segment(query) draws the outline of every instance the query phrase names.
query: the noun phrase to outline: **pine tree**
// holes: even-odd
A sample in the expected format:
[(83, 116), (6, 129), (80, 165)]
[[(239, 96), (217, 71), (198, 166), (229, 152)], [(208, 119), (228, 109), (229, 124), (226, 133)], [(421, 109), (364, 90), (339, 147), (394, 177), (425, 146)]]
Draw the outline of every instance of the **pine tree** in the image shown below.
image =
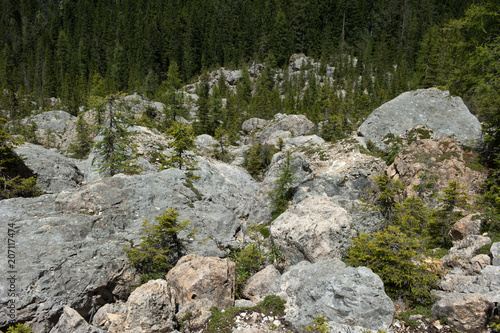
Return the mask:
[(292, 167), (292, 161), (291, 152), (288, 151), (286, 154), (284, 163), (279, 174), (279, 178), (275, 181), (276, 188), (269, 192), (271, 200), (273, 219), (277, 217), (286, 210), (291, 199), (293, 194), (293, 184), (295, 180), (294, 173)]
[(174, 150), (175, 154), (171, 155), (170, 159), (162, 167), (176, 167), (180, 169), (184, 166), (189, 168), (193, 168), (193, 164), (186, 156), (186, 152), (194, 148), (193, 129), (185, 124), (183, 123), (176, 123), (168, 129), (167, 134), (173, 137), (174, 141), (170, 145)]
[[(152, 279), (160, 278), (166, 274), (189, 249), (189, 244), (193, 242), (194, 236), (197, 230), (189, 228), (190, 220), (178, 221), (178, 217), (179, 213), (173, 208), (169, 208), (160, 216), (155, 216), (156, 224), (146, 219), (142, 224), (142, 230), (141, 243), (136, 246), (132, 243), (124, 249), (131, 263), (142, 275), (143, 282)], [(187, 235), (181, 238), (179, 232), (187, 232)]]
[(114, 97), (110, 97), (107, 102), (108, 116), (107, 121), (101, 134), (102, 138), (96, 145), (96, 149), (98, 153), (99, 173), (106, 176), (113, 176), (119, 173), (133, 174), (141, 172), (141, 167), (135, 164), (136, 159), (135, 152), (135, 148), (130, 139), (130, 134), (126, 129), (121, 115), (117, 112)]
[(81, 159), (85, 158), (89, 154), (91, 150), (93, 145), (93, 141), (90, 128), (87, 122), (83, 118), (83, 113), (80, 113), (77, 120), (76, 125), (76, 141), (70, 144), (68, 148), (68, 153), (69, 151), (71, 157)]

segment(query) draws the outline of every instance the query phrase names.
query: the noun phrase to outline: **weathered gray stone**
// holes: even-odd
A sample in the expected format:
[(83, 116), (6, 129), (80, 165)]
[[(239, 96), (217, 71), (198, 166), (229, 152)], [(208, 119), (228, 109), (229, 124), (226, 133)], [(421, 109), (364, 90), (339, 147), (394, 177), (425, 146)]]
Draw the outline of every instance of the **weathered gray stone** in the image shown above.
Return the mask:
[(486, 325), (489, 314), (493, 305), (490, 301), (481, 295), (476, 294), (438, 293), (438, 299), (434, 304), (431, 309), (433, 317), (438, 318), (446, 318), (448, 325), (457, 330), (464, 333), (468, 332), (472, 333), (487, 332)]
[(303, 260), (307, 260), (311, 262), (315, 262), (330, 258), (336, 258), (340, 259), (345, 256), (345, 251), (350, 245), (350, 238), (354, 236), (355, 232), (350, 228), (352, 221), (346, 210), (336, 204), (328, 197), (309, 197), (297, 204), (291, 207), (274, 221), (271, 226), (271, 235), (275, 244), (281, 247), (281, 250), (284, 254), (288, 265), (293, 265)]
[(478, 215), (471, 214), (461, 219), (455, 223), (449, 232), (449, 236), (455, 241), (461, 240), (465, 238), (469, 235), (478, 235), (480, 231), (481, 224), (481, 220), (478, 218), (474, 219), (473, 217)]
[[(110, 318), (123, 315), (126, 313), (127, 309), (126, 303), (122, 301), (119, 301), (115, 303), (108, 303), (103, 306), (99, 308), (92, 318), (92, 325), (100, 328), (108, 331), (111, 322)], [(112, 314), (109, 317), (108, 314)]]
[(27, 143), (14, 149), (17, 154), (23, 157), (25, 164), (32, 170), (36, 177), (38, 184), (44, 192), (60, 192), (63, 190), (68, 190), (78, 188), (84, 179), (82, 171), (76, 166), (76, 160), (68, 158), (63, 155), (58, 151), (54, 149), (46, 149), (41, 146)]
[(195, 140), (195, 146), (198, 152), (204, 153), (205, 154), (210, 152), (217, 148), (219, 144), (213, 137), (207, 134), (204, 134), (197, 136)]
[(281, 275), (277, 269), (272, 265), (268, 265), (267, 267), (250, 277), (245, 286), (242, 292), (243, 296), (251, 300), (252, 302), (257, 303), (264, 299), (264, 297), (270, 294), (271, 286), (279, 279)]
[(251, 118), (243, 122), (242, 127), (242, 131), (247, 134), (253, 131), (253, 130), (260, 129), (266, 126), (269, 122), (270, 121), (258, 118)]
[(62, 134), (72, 122), (77, 118), (64, 111), (47, 111), (34, 116), (32, 116), (25, 118), (21, 121), (23, 125), (29, 125), (32, 121), (37, 125), (38, 129), (49, 130), (59, 134)]
[(314, 127), (314, 124), (303, 115), (287, 115), (280, 119), (276, 122), (276, 119), (272, 122), (258, 134), (258, 138), (259, 142), (263, 143), (271, 138), (279, 131), (290, 132), (292, 137), (297, 136), (302, 136), (308, 134), (310, 130)]
[(316, 135), (310, 135), (308, 136), (300, 136), (286, 139), (284, 144), (291, 145), (297, 147), (304, 147), (319, 146), (325, 143), (325, 140)]
[(378, 147), (384, 148), (383, 137), (389, 133), (399, 136), (407, 130), (420, 125), (424, 125), (433, 130), (436, 137), (454, 136), (463, 144), (472, 145), (481, 138), (481, 125), (475, 116), (470, 113), (460, 97), (451, 97), (448, 91), (441, 91), (435, 88), (428, 88), (404, 93), (374, 110), (358, 129), (358, 133), (370, 140)]
[(187, 324), (191, 327), (201, 327), (207, 323), (211, 315), (210, 309), (215, 306), (220, 310), (226, 309), (234, 305), (235, 289), (235, 264), (228, 259), (223, 259), (211, 257), (203, 257), (196, 255), (188, 255), (181, 258), (173, 269), (169, 271), (165, 278), (168, 284), (172, 289), (177, 302), (182, 308), (177, 314), (177, 318), (181, 319), (191, 312), (192, 317)]
[[(62, 305), (66, 304), (82, 314), (86, 320), (103, 304), (126, 299), (130, 292), (128, 288), (137, 284), (137, 276), (127, 263), (123, 248), (131, 239), (136, 245), (141, 242), (141, 224), (144, 219), (152, 220), (171, 206), (180, 212), (179, 220), (190, 219), (192, 227), (198, 230), (197, 241), (192, 244), (194, 253), (211, 256), (217, 256), (225, 254), (216, 246), (238, 246), (236, 238), (242, 227), (242, 219), (250, 213), (258, 186), (248, 173), (240, 168), (216, 162), (212, 164), (200, 158), (198, 164), (199, 170), (195, 172), (200, 178), (193, 180), (193, 187), (188, 187), (184, 172), (177, 169), (170, 169), (149, 175), (130, 176), (118, 175), (73, 191), (27, 199), (19, 198), (0, 201), (0, 220), (4, 222), (0, 227), (0, 231), (6, 235), (9, 222), (15, 224), (18, 256), (17, 265), (18, 279), (16, 283), (19, 293), (17, 313), (19, 320), (28, 322), (35, 332), (47, 333), (57, 322), (62, 311)], [(0, 284), (0, 307), (7, 304), (5, 284)], [(0, 260), (0, 276), (6, 275), (7, 258), (3, 256)], [(8, 322), (8, 317), (0, 311), (0, 328)]]
[(457, 241), (453, 243), (453, 247), (449, 250), (448, 254), (442, 258), (443, 264), (452, 267), (459, 267), (465, 270), (469, 270), (471, 267), (471, 260), (474, 256), (477, 251), (482, 247), (486, 245), (491, 244), (491, 238), (477, 235), (468, 235), (467, 237), (461, 240)]
[(89, 325), (79, 313), (70, 307), (65, 305), (63, 308), (63, 313), (57, 324), (49, 333), (69, 333), (67, 332), (76, 333), (105, 333), (105, 331)]
[(393, 303), (385, 293), (383, 283), (380, 278), (369, 269), (364, 267), (348, 267), (338, 259), (329, 259), (312, 264), (304, 261), (292, 267), (284, 273), (278, 282), (273, 288), (273, 293), (286, 299), (286, 314), (285, 318), (298, 328), (308, 325), (318, 316), (326, 315), (326, 319), (331, 323), (353, 326), (360, 326), (368, 329), (379, 330), (387, 330), (392, 322), (395, 309)]
[(496, 242), (492, 244), (490, 251), (492, 255), (493, 259), (492, 260), (492, 265), (496, 266), (500, 266), (500, 242)]
[(119, 320), (112, 323), (109, 328), (108, 333), (161, 333), (172, 332), (177, 326), (175, 318), (176, 303), (174, 294), (167, 282), (161, 279), (156, 280), (152, 280), (134, 290), (128, 299), (126, 304), (127, 310), (125, 314), (119, 316)]

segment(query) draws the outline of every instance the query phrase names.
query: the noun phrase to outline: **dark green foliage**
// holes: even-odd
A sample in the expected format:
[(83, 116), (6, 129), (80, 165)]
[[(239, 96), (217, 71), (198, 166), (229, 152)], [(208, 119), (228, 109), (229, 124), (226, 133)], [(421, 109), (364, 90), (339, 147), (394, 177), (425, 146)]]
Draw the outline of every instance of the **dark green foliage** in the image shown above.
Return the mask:
[(392, 215), (395, 205), (397, 201), (397, 197), (401, 195), (404, 188), (404, 185), (398, 180), (394, 180), (390, 179), (387, 175), (382, 175), (374, 178), (377, 187), (370, 190), (376, 194), (375, 204), (377, 208), (388, 221), (392, 221)]
[(83, 118), (83, 113), (80, 113), (77, 120), (76, 125), (76, 131), (77, 133), (75, 142), (72, 142), (68, 148), (68, 151), (71, 157), (76, 158), (82, 159), (88, 156), (92, 148), (93, 144), (92, 134), (90, 128), (90, 127), (87, 123)]
[(32, 331), (32, 330), (28, 325), (20, 323), (17, 324), (17, 325), (9, 327), (6, 332), (9, 333), (31, 333)]
[(275, 147), (267, 145), (263, 145), (260, 143), (254, 143), (250, 148), (247, 154), (243, 165), (248, 172), (255, 178), (257, 179), (269, 166), (273, 156), (277, 151)]
[(403, 312), (396, 314), (395, 317), (405, 323), (406, 326), (414, 329), (421, 325), (421, 320), (413, 321), (408, 319), (413, 315), (421, 315), (424, 322), (432, 320), (433, 318), (431, 311), (431, 306), (427, 305), (428, 306), (424, 306), (416, 304), (413, 308)]
[(252, 275), (256, 273), (260, 270), (261, 266), (265, 264), (267, 259), (266, 254), (258, 245), (257, 243), (251, 243), (245, 247), (232, 252), (230, 256), (231, 260), (235, 262), (236, 266), (235, 296), (241, 299), (242, 295), (241, 293), (247, 281)]
[(292, 160), (291, 153), (287, 151), (285, 159), (280, 172), (279, 177), (275, 182), (276, 188), (269, 192), (269, 196), (271, 197), (271, 204), (272, 210), (273, 220), (281, 214), (286, 210), (292, 197), (294, 188), (292, 186), (295, 180), (294, 173), (291, 164)]
[(439, 276), (435, 267), (430, 267), (422, 262), (421, 253), (422, 255), (424, 245), (418, 238), (412, 237), (401, 231), (399, 227), (390, 226), (382, 231), (377, 232), (373, 235), (363, 234), (352, 240), (353, 244), (350, 250), (348, 259), (349, 263), (355, 266), (365, 266), (371, 268), (375, 273), (381, 277), (386, 291), (391, 298), (396, 299), (400, 297), (411, 303), (429, 304), (432, 300), (430, 290), (434, 288), (439, 280)]
[[(107, 122), (100, 134), (103, 138), (95, 145), (99, 156), (99, 171), (102, 175), (109, 176), (113, 176), (119, 173), (133, 174), (141, 172), (141, 168), (135, 164), (136, 159), (135, 152), (135, 148), (130, 139), (130, 133), (126, 130), (124, 122), (124, 113), (127, 110), (117, 110), (115, 104), (114, 97), (110, 97), (107, 102), (108, 114)], [(118, 111), (122, 111), (121, 115)], [(119, 108), (122, 105), (118, 104)]]
[[(168, 208), (163, 215), (155, 217), (156, 223), (145, 219), (142, 224), (142, 230), (141, 243), (136, 246), (132, 243), (124, 249), (132, 266), (143, 276), (143, 280), (162, 277), (166, 274), (189, 249), (189, 244), (193, 241), (196, 230), (189, 228), (190, 220), (178, 221), (178, 212), (172, 208)], [(181, 238), (179, 232), (186, 232), (185, 236)]]
[(175, 123), (167, 132), (167, 134), (173, 137), (174, 141), (170, 145), (174, 150), (175, 154), (171, 155), (168, 161), (164, 163), (163, 167), (176, 167), (180, 169), (184, 166), (189, 168), (193, 168), (193, 163), (186, 156), (186, 152), (189, 150), (194, 148), (194, 138), (193, 129), (189, 126), (183, 123)]
[(32, 172), (25, 164), (21, 157), (16, 154), (13, 149), (13, 144), (16, 142), (6, 130), (6, 121), (4, 118), (0, 118), (0, 200), (3, 199), (17, 197), (35, 197), (41, 195), (42, 192), (38, 186)]

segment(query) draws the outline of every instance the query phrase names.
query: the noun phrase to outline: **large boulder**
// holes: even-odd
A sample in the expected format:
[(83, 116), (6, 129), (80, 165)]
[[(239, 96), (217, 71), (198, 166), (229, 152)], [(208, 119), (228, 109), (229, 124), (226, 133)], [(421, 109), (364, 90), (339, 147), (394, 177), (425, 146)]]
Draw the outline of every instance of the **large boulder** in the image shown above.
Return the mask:
[(250, 277), (247, 282), (242, 292), (243, 296), (249, 299), (254, 303), (258, 303), (265, 298), (268, 294), (269, 296), (272, 285), (279, 279), (281, 275), (277, 269), (272, 265), (268, 265), (267, 267)]
[(193, 327), (200, 327), (207, 323), (211, 315), (210, 309), (215, 306), (221, 310), (234, 306), (235, 286), (235, 264), (228, 259), (223, 259), (211, 257), (203, 257), (196, 255), (187, 255), (180, 259), (174, 268), (167, 273), (166, 280), (168, 284), (174, 291), (176, 301), (182, 308), (177, 314), (178, 319), (184, 318), (191, 312), (189, 325)]
[[(126, 300), (130, 292), (129, 288), (139, 283), (134, 270), (128, 265), (123, 247), (131, 241), (138, 245), (141, 241), (141, 225), (144, 218), (152, 221), (165, 210), (172, 207), (178, 211), (180, 220), (190, 219), (192, 227), (198, 230), (196, 242), (192, 243), (192, 252), (207, 256), (221, 256), (225, 254), (218, 246), (238, 246), (237, 238), (242, 227), (242, 221), (250, 212), (258, 186), (248, 173), (240, 168), (216, 162), (212, 163), (200, 159), (198, 164), (199, 170), (194, 173), (201, 178), (189, 182), (184, 172), (177, 169), (170, 169), (148, 175), (130, 176), (118, 175), (70, 192), (65, 191), (36, 198), (17, 198), (0, 201), (0, 231), (7, 235), (7, 225), (15, 224), (18, 257), (16, 262), (17, 278), (16, 285), (19, 294), (16, 311), (19, 321), (28, 322), (36, 332), (47, 333), (57, 322), (62, 312), (62, 305), (66, 304), (76, 310), (87, 320), (102, 305), (119, 300)], [(4, 284), (0, 284), (0, 304), (5, 307), (9, 300)], [(0, 258), (0, 275), (5, 276), (7, 267), (7, 257)], [(0, 327), (5, 326), (9, 320), (5, 313), (0, 312)]]
[(14, 149), (16, 153), (22, 157), (25, 163), (33, 172), (37, 180), (38, 184), (44, 192), (60, 192), (63, 190), (68, 190), (78, 188), (83, 181), (84, 177), (83, 173), (77, 166), (77, 161), (66, 157), (58, 151), (54, 149), (47, 149), (41, 146), (27, 143)]
[(70, 307), (65, 305), (63, 308), (63, 313), (59, 320), (57, 324), (49, 333), (66, 333), (70, 332), (75, 333), (105, 333), (105, 331), (89, 325), (79, 313)]
[(388, 330), (392, 322), (395, 309), (393, 303), (384, 290), (384, 285), (380, 278), (369, 269), (364, 267), (348, 267), (338, 259), (329, 259), (312, 264), (304, 261), (292, 267), (282, 275), (273, 288), (273, 293), (287, 300), (285, 318), (295, 326), (301, 328), (313, 322), (316, 317), (326, 315), (326, 320), (331, 323), (352, 326), (359, 326), (373, 330)]
[(500, 242), (496, 242), (492, 244), (490, 251), (492, 255), (492, 264), (495, 266), (500, 266)]
[(475, 116), (471, 114), (460, 97), (452, 97), (448, 91), (444, 91), (434, 88), (428, 88), (404, 93), (374, 110), (358, 129), (358, 133), (371, 141), (377, 146), (381, 148), (385, 147), (383, 139), (386, 134), (391, 133), (397, 136), (402, 135), (405, 131), (417, 126), (422, 125), (432, 129), (437, 137), (455, 136), (462, 144), (472, 145), (481, 139), (481, 125)]
[(108, 333), (157, 333), (172, 332), (177, 326), (175, 318), (176, 304), (175, 297), (168, 283), (165, 280), (160, 279), (156, 280), (152, 280), (133, 291), (126, 303), (126, 313), (119, 316), (109, 327)]
[(486, 325), (493, 306), (493, 303), (481, 295), (475, 294), (455, 294), (457, 293), (447, 294), (443, 293), (438, 295), (438, 299), (431, 308), (432, 314), (435, 318), (447, 318), (447, 324), (459, 332), (470, 333), (488, 332)]
[(32, 123), (36, 124), (37, 129), (36, 134), (38, 139), (47, 146), (54, 147), (60, 147), (63, 143), (63, 137), (66, 130), (67, 130), (77, 118), (64, 111), (56, 110), (58, 111), (49, 111), (24, 118), (21, 122), (23, 125), (28, 126)]
[(341, 258), (345, 256), (345, 251), (350, 245), (350, 239), (355, 233), (351, 228), (352, 221), (347, 211), (326, 197), (314, 196), (316, 197), (309, 197), (297, 204), (291, 207), (274, 221), (271, 226), (271, 235), (275, 243), (281, 248), (288, 265), (292, 265), (304, 260), (315, 262), (330, 258)]
[[(271, 139), (273, 141), (277, 141), (279, 136), (280, 137), (284, 138), (288, 137), (301, 136), (308, 134), (314, 126), (314, 125), (306, 116), (302, 115), (285, 115), (277, 114), (272, 122), (269, 123), (257, 136), (259, 142), (264, 143)], [(278, 137), (276, 133), (281, 133)]]

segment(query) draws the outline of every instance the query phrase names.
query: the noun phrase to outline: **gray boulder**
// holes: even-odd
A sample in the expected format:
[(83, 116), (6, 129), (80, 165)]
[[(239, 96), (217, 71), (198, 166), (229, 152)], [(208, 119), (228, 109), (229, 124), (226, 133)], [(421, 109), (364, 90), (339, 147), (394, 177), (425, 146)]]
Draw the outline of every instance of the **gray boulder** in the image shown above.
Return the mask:
[(493, 259), (492, 260), (492, 265), (496, 266), (500, 266), (500, 242), (496, 242), (492, 244), (490, 251), (492, 255)]
[(127, 309), (125, 313), (114, 318), (108, 330), (108, 333), (140, 333), (163, 332), (171, 332), (178, 326), (175, 319), (176, 301), (171, 288), (165, 280), (160, 279), (156, 280), (152, 280), (134, 290), (128, 299), (126, 305)]
[(455, 294), (457, 293), (448, 294), (443, 293), (438, 295), (438, 300), (433, 304), (431, 311), (434, 318), (447, 318), (447, 324), (459, 332), (470, 333), (488, 332), (486, 325), (488, 320), (488, 316), (494, 304), (480, 294)]
[(277, 269), (272, 265), (268, 265), (267, 267), (250, 277), (247, 282), (242, 292), (243, 296), (249, 299), (254, 303), (258, 303), (268, 295), (270, 294), (270, 289), (275, 282), (279, 279), (281, 275)]
[(358, 326), (374, 330), (387, 330), (392, 322), (395, 309), (392, 301), (385, 293), (383, 283), (380, 278), (369, 269), (364, 267), (348, 267), (338, 259), (329, 259), (312, 264), (304, 261), (292, 267), (286, 272), (282, 276), (273, 288), (272, 292), (286, 300), (286, 314), (285, 319), (291, 322), (296, 327), (301, 328), (311, 323), (318, 316), (326, 315), (326, 320), (333, 324), (353, 326)]
[(57, 324), (49, 333), (66, 333), (70, 332), (75, 333), (105, 333), (105, 331), (89, 325), (79, 313), (70, 307), (65, 305), (63, 308), (63, 314), (59, 320)]
[[(211, 164), (201, 159), (198, 164), (200, 170), (196, 173), (200, 178), (193, 181), (193, 185), (188, 184), (184, 172), (177, 169), (169, 169), (155, 174), (134, 176), (117, 175), (73, 191), (27, 199), (19, 198), (0, 201), (0, 218), (3, 222), (2, 231), (7, 235), (7, 225), (13, 223), (16, 231), (18, 256), (16, 269), (18, 274), (16, 284), (19, 295), (16, 311), (19, 321), (28, 322), (35, 332), (48, 332), (59, 320), (63, 305), (67, 305), (79, 312), (87, 320), (104, 304), (127, 299), (131, 287), (137, 285), (138, 281), (134, 270), (128, 265), (123, 248), (130, 241), (140, 244), (141, 224), (144, 219), (152, 220), (170, 207), (179, 210), (179, 220), (190, 219), (192, 227), (198, 229), (197, 242), (193, 243), (193, 252), (207, 256), (217, 256), (225, 254), (217, 246), (238, 246), (236, 239), (242, 227), (242, 219), (249, 214), (258, 186), (248, 173), (240, 168), (219, 163)], [(0, 305), (5, 307), (8, 301), (5, 284), (0, 284)], [(7, 257), (0, 258), (0, 276), (6, 276)], [(5, 326), (9, 319), (3, 311), (0, 315), (0, 327)]]
[(352, 221), (347, 211), (333, 202), (332, 200), (326, 197), (309, 197), (299, 203), (291, 207), (274, 221), (271, 226), (271, 233), (274, 243), (280, 246), (288, 265), (292, 265), (304, 260), (315, 262), (330, 258), (336, 258), (340, 259), (345, 256), (346, 249), (350, 246), (350, 239), (355, 233), (351, 228)]
[(288, 115), (284, 116), (279, 114), (275, 116), (274, 122), (272, 122), (257, 135), (259, 142), (264, 143), (274, 136), (275, 137), (277, 132), (290, 132), (290, 137), (307, 135), (314, 126), (314, 124), (303, 115)]
[(38, 184), (44, 192), (60, 192), (64, 190), (68, 190), (78, 188), (83, 181), (84, 177), (82, 171), (77, 166), (76, 160), (68, 158), (63, 155), (58, 151), (54, 149), (47, 149), (41, 146), (30, 144), (28, 143), (14, 149), (17, 154), (23, 157), (25, 164), (32, 170), (36, 177)]
[(251, 118), (243, 122), (242, 127), (242, 131), (246, 134), (247, 134), (257, 129), (260, 129), (266, 126), (269, 122), (268, 120), (257, 118)]
[(452, 97), (448, 91), (442, 91), (435, 88), (428, 88), (404, 93), (374, 110), (358, 129), (358, 133), (370, 140), (378, 147), (385, 148), (383, 138), (388, 132), (400, 137), (405, 131), (420, 125), (426, 126), (434, 131), (435, 138), (454, 136), (463, 144), (472, 145), (481, 139), (481, 125), (475, 116), (471, 114), (460, 97)]
[(49, 130), (61, 134), (65, 132), (65, 131), (72, 122), (77, 118), (64, 111), (48, 111), (36, 115), (25, 118), (20, 122), (24, 125), (29, 125), (32, 121), (37, 125), (38, 129), (45, 130)]

